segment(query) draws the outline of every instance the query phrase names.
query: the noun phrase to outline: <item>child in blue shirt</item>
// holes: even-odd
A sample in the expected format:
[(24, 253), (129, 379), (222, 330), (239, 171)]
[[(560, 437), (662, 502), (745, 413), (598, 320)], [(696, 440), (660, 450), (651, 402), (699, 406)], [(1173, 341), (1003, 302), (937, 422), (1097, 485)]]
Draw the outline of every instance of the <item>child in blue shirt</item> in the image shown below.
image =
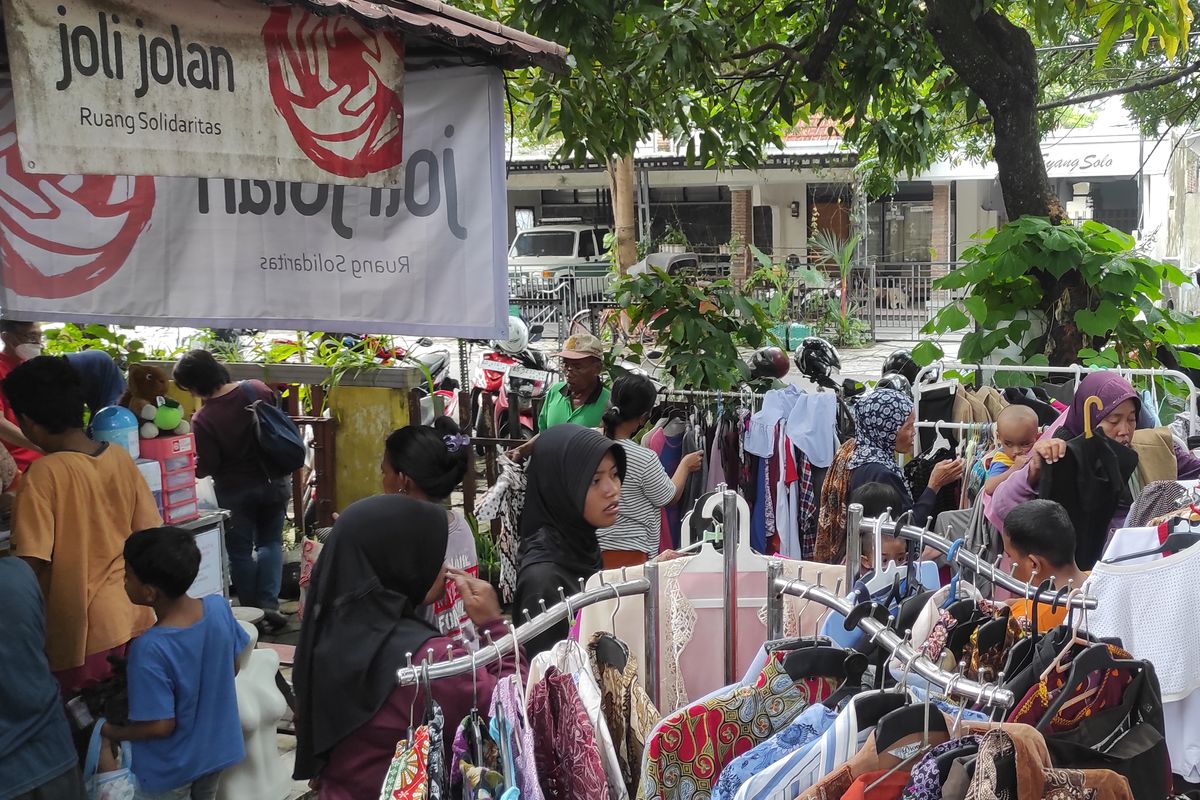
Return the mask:
[(155, 626), (131, 643), (127, 669), (130, 722), (126, 725), (105, 724), (102, 734), (107, 740), (133, 742), (132, 769), (139, 785), (136, 800), (214, 800), (221, 772), (245, 758), (235, 690), (236, 658), (249, 642), (221, 595), (195, 599), (186, 594), (199, 570), (200, 554), (191, 534), (179, 528), (163, 527), (134, 533), (125, 543), (125, 589), (132, 603), (152, 607), (158, 617)]

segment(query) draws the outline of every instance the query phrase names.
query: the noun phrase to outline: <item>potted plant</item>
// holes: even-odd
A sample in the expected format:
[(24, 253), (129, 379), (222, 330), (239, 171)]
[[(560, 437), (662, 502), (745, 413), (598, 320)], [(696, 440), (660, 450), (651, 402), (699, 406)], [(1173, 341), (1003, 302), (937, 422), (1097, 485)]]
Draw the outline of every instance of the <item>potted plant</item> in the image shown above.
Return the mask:
[(677, 226), (672, 225), (667, 227), (660, 241), (659, 248), (659, 252), (666, 253), (682, 253), (687, 252), (688, 245), (688, 241), (681, 229)]

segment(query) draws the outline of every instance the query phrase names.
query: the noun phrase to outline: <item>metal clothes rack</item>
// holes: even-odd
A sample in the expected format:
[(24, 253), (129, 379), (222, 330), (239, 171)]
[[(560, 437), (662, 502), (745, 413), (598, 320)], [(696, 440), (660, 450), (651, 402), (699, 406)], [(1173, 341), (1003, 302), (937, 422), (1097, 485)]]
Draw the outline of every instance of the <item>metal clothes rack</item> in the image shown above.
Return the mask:
[(886, 516), (879, 518), (863, 518), (861, 504), (852, 504), (848, 510), (847, 547), (848, 579), (851, 565), (858, 564), (860, 553), (860, 533), (874, 533), (877, 522), (883, 526), (883, 530), (896, 533), (904, 539), (933, 547), (947, 557), (954, 550), (954, 564), (970, 571), (1009, 591), (1027, 599), (1037, 598), (1039, 603), (1068, 603), (1073, 608), (1093, 609), (1097, 607), (1096, 598), (1088, 595), (1075, 594), (1066, 600), (1057, 588), (1039, 594), (1033, 585), (1019, 581), (963, 547), (954, 548), (955, 542), (916, 526), (905, 525), (896, 530), (896, 521)]
[(764, 396), (749, 389), (739, 391), (734, 390), (724, 391), (678, 389), (663, 389), (658, 393), (660, 398), (668, 401), (674, 398), (696, 399), (703, 400), (724, 400), (728, 401), (739, 400), (755, 405), (761, 405)]
[[(997, 684), (981, 684), (956, 673), (944, 671), (884, 624), (869, 616), (863, 616), (857, 623), (858, 628), (871, 636), (870, 640), (888, 650), (899, 663), (904, 664), (906, 673), (911, 670), (939, 689), (948, 697), (958, 698), (996, 708), (1009, 708), (1015, 703), (1013, 693)], [(777, 639), (782, 637), (783, 594), (817, 602), (848, 618), (853, 608), (851, 603), (820, 587), (802, 580), (788, 580), (782, 577), (782, 565), (778, 563), (768, 564), (768, 639)]]
[[(982, 379), (984, 374), (1001, 372), (1074, 377), (1077, 389), (1083, 377), (1094, 372), (1116, 372), (1124, 377), (1148, 377), (1174, 380), (1184, 385), (1188, 391), (1188, 410), (1195, 410), (1198, 392), (1196, 386), (1189, 376), (1182, 372), (1170, 369), (1112, 368), (1085, 367), (1076, 365), (1066, 367), (977, 364), (969, 364), (952, 361), (941, 361), (922, 368), (913, 384), (913, 398), (919, 413), (921, 387), (925, 378), (940, 375), (944, 369), (975, 371)], [(1192, 423), (1190, 432), (1194, 435), (1200, 432), (1196, 429), (1200, 423)]]
[(564, 620), (570, 620), (578, 610), (602, 601), (634, 595), (644, 595), (644, 624), (647, 668), (644, 677), (647, 692), (656, 705), (659, 701), (658, 682), (658, 665), (656, 656), (658, 621), (658, 564), (648, 563), (644, 566), (644, 577), (616, 583), (611, 583), (578, 593), (550, 607), (524, 624), (515, 627), (509, 622), (510, 634), (484, 644), (475, 654), (438, 662), (432, 661), (433, 651), (427, 650), (424, 658), (417, 659), (428, 663), (402, 667), (397, 670), (397, 682), (401, 685), (411, 685), (423, 678), (431, 680), (466, 674), (500, 660), (514, 652), (516, 643), (522, 644)]

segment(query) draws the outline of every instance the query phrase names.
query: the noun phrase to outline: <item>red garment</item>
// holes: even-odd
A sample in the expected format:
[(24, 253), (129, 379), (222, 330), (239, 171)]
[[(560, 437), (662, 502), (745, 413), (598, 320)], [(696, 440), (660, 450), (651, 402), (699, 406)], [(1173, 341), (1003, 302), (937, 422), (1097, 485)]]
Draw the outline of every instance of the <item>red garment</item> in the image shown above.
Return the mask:
[[(411, 712), (418, 722), (424, 715), (423, 695), (414, 683), (395, 688), (381, 707), (369, 721), (333, 748), (326, 764), (319, 774), (319, 800), (359, 800), (378, 797), (398, 742), (408, 736)], [(513, 673), (513, 659), (508, 657), (477, 670), (475, 681), (469, 673), (431, 681), (432, 695), (443, 711), (445, 722), (443, 733), (445, 752), (452, 752), (453, 737), (460, 723), (470, 712), (475, 690), (478, 694), (479, 709), (488, 709), (493, 689), (501, 676)], [(424, 649), (433, 649), (434, 661), (448, 660), (447, 645), (454, 645), (450, 657), (469, 655), (466, 650), (446, 637), (436, 637), (427, 642)], [(479, 628), (480, 636), (489, 630), (495, 641), (508, 633), (503, 620), (496, 620)], [(521, 664), (527, 663), (522, 653)]]
[(909, 772), (902, 770), (895, 771), (876, 786), (868, 791), (868, 787), (887, 773), (887, 769), (866, 773), (856, 778), (841, 800), (899, 800), (909, 780)]
[[(1033, 686), (1010, 713), (1007, 722), (1027, 724), (1036, 727), (1062, 691), (1070, 691), (1070, 697), (1077, 698), (1087, 693), (1087, 699), (1068, 701), (1055, 715), (1048, 726), (1041, 730), (1048, 735), (1072, 731), (1090, 717), (1103, 711), (1120, 705), (1126, 689), (1135, 677), (1129, 670), (1113, 669), (1090, 673), (1077, 685), (1068, 689), (1064, 685), (1071, 668), (1069, 662), (1061, 669), (1052, 669), (1047, 677)], [(1113, 645), (1108, 645), (1110, 653), (1115, 660), (1128, 660), (1133, 657), (1127, 652)]]
[(545, 798), (559, 800), (591, 800), (608, 797), (607, 781), (594, 731), (573, 678), (550, 666), (544, 678), (535, 685), (528, 698), (528, 715), (534, 738), (534, 755), (538, 777)]
[(124, 660), (127, 656), (128, 642), (113, 648), (86, 656), (84, 663), (80, 666), (52, 672), (58, 682), (64, 699), (70, 698), (81, 689), (100, 682), (112, 675), (114, 669), (108, 659), (109, 655)]
[[(24, 473), (32, 462), (42, 456), (37, 452), (5, 442), (5, 445), (10, 452), (20, 471)], [(11, 372), (22, 363), (20, 359), (4, 351), (0, 351), (0, 381), (6, 379)], [(18, 421), (3, 392), (0, 390), (0, 408), (5, 418), (14, 425), (19, 427)]]

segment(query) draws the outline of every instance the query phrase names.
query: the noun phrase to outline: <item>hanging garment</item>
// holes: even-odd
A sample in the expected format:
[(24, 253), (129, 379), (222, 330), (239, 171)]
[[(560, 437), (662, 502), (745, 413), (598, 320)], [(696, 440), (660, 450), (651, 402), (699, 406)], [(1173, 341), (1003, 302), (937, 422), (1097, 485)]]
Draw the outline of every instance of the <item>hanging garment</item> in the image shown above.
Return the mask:
[(736, 686), (708, 700), (690, 705), (668, 716), (651, 735), (644, 754), (639, 798), (674, 798), (679, 796), (707, 800), (722, 768), (732, 760), (774, 734), (811, 704), (820, 702), (832, 694), (838, 681), (832, 678), (818, 677), (795, 681), (782, 669), (783, 652), (771, 656), (754, 686)]
[(1040, 397), (1037, 393), (1041, 390), (1010, 387), (1003, 390), (1002, 395), (1007, 402), (1012, 405), (1021, 405), (1031, 408), (1037, 414), (1039, 427), (1053, 424), (1059, 415), (1059, 411), (1050, 404), (1050, 398), (1042, 391)]
[(704, 440), (703, 433), (693, 424), (689, 423), (682, 440), (681, 458), (695, 452), (700, 452), (702, 457), (700, 470), (690, 473), (685, 483), (679, 506), (681, 515), (692, 509), (696, 502), (704, 493), (707, 480), (707, 465), (704, 459)]
[[(534, 739), (525, 706), (521, 699), (517, 676), (506, 676), (498, 682), (493, 692), (489, 714), (493, 722), (493, 735), (500, 743), (502, 749), (508, 746), (512, 764), (511, 773), (506, 769), (506, 777), (519, 788), (522, 800), (545, 800), (541, 788), (535, 755)], [(504, 730), (497, 731), (496, 722), (500, 717), (505, 721)]]
[[(1064, 506), (1075, 525), (1076, 537), (1076, 564), (1082, 571), (1090, 570), (1099, 558), (1109, 533), (1117, 507), (1129, 502), (1128, 482), (1137, 466), (1137, 453), (1098, 432), (1090, 438), (1080, 435), (1068, 441), (1064, 457), (1056, 462), (1042, 464), (1038, 495), (1043, 499), (1054, 500)], [(1019, 474), (1010, 480), (1022, 479)]]
[(1128, 782), (1122, 777), (1107, 770), (1086, 770), (1053, 768), (1045, 744), (1039, 743), (1037, 731), (1018, 727), (990, 730), (980, 741), (974, 777), (967, 791), (967, 800), (1125, 800), (1132, 798)]
[[(956, 392), (960, 385), (956, 383), (942, 383), (937, 385), (916, 387), (921, 396), (918, 408), (918, 420), (924, 422), (953, 422), (953, 411)], [(919, 450), (923, 453), (932, 447), (937, 435), (933, 428), (918, 428)]]
[(807, 751), (833, 723), (838, 714), (819, 703), (808, 707), (797, 717), (775, 735), (734, 759), (722, 769), (711, 795), (714, 800), (731, 800), (740, 796), (739, 791), (745, 783), (778, 761), (798, 751)]
[(1135, 430), (1130, 446), (1138, 455), (1137, 475), (1139, 480), (1139, 485), (1143, 487), (1157, 481), (1175, 481), (1178, 476), (1178, 463), (1175, 453), (1175, 443), (1170, 431), (1164, 427)]
[(819, 513), (818, 532), (814, 549), (814, 560), (824, 563), (835, 564), (842, 562), (846, 557), (845, 549), (847, 518), (846, 517), (850, 487), (850, 460), (856, 448), (855, 440), (850, 439), (840, 447), (826, 476), (822, 487)]
[[(1181, 508), (1188, 493), (1176, 480), (1167, 480), (1147, 484), (1140, 495), (1135, 499), (1125, 520), (1125, 528), (1137, 528), (1149, 525), (1153, 519)], [(1103, 560), (1111, 560), (1112, 556), (1106, 552)]]
[[(1188, 781), (1200, 781), (1200, 696), (1200, 666), (1197, 662), (1196, 586), (1200, 584), (1200, 547), (1193, 546), (1168, 556), (1155, 556), (1141, 562), (1097, 563), (1084, 589), (1097, 599), (1097, 608), (1088, 612), (1087, 625), (1093, 635), (1118, 638), (1134, 657), (1153, 662), (1163, 705), (1164, 729), (1173, 769)], [(1113, 554), (1127, 548), (1132, 552), (1145, 552), (1165, 540), (1165, 528), (1134, 529), (1114, 535), (1111, 547)], [(1146, 530), (1151, 541), (1132, 535)]]
[[(1016, 703), (1006, 719), (1011, 723), (1022, 723), (1036, 727), (1048, 734), (1064, 733), (1074, 730), (1087, 718), (1119, 706), (1125, 693), (1135, 676), (1127, 670), (1104, 670), (1086, 675), (1083, 681), (1073, 686), (1064, 685), (1071, 669), (1069, 665), (1052, 669)], [(1048, 710), (1064, 690), (1072, 698), (1044, 725), (1040, 723)], [(1115, 645), (1107, 645), (1112, 658), (1128, 660), (1131, 655)]]
[(547, 798), (558, 800), (594, 800), (608, 796), (608, 784), (592, 726), (574, 681), (552, 667), (529, 695), (528, 712), (534, 735), (534, 752), (542, 790)]
[(463, 719), (455, 733), (452, 745), (450, 764), (450, 778), (452, 785), (460, 785), (468, 769), (502, 772), (503, 768), (499, 747), (488, 731), (486, 723), (477, 713)]
[(858, 700), (865, 695), (861, 694), (851, 698), (847, 705), (819, 738), (813, 742), (811, 747), (801, 747), (746, 780), (737, 794), (738, 798), (773, 798), (782, 792), (784, 797), (793, 797), (809, 789), (824, 777), (846, 762), (862, 749), (874, 728), (870, 726), (859, 728)]
[(475, 515), (479, 523), (494, 520), (501, 520), (497, 546), (500, 556), (500, 593), (504, 602), (511, 602), (515, 588), (517, 571), (517, 559), (519, 544), (520, 517), (523, 509), (526, 486), (525, 466), (500, 455), (499, 462), (502, 471), (496, 483), (476, 502)]
[(813, 561), (817, 536), (818, 508), (813, 477), (813, 466), (805, 454), (799, 452), (797, 457), (798, 477), (798, 525), (800, 537), (800, 560)]
[(444, 741), (445, 720), (443, 711), (439, 704), (430, 698), (426, 710), (426, 723), (429, 733), (429, 753), (427, 765), (428, 779), (428, 800), (448, 800), (450, 785), (446, 751)]
[[(667, 436), (665, 430), (660, 428), (654, 431), (642, 441), (644, 446), (657, 453), (665, 471), (670, 475), (674, 475), (682, 459), (683, 453), (683, 433), (676, 436)], [(680, 532), (681, 510), (685, 506), (681, 503), (667, 505), (663, 510), (667, 528), (663, 537), (663, 544), (669, 539), (671, 549), (677, 549), (680, 545)]]
[(831, 393), (800, 394), (786, 418), (786, 434), (793, 446), (799, 449), (817, 467), (826, 468), (831, 465), (838, 446), (837, 435), (837, 398)]
[(427, 727), (423, 725), (415, 729), (411, 743), (403, 740), (397, 744), (396, 751), (386, 774), (382, 789), (382, 796), (392, 800), (426, 800), (430, 797), (429, 788), (429, 767), (430, 733)]
[(556, 643), (551, 649), (534, 657), (530, 662), (526, 695), (533, 698), (535, 687), (552, 669), (571, 678), (574, 682), (593, 734), (609, 788), (609, 796), (615, 800), (626, 800), (629, 796), (626, 789), (621, 766), (603, 713), (601, 691), (593, 675), (588, 656), (578, 642), (568, 640)]
[(970, 736), (964, 738), (951, 740), (933, 747), (917, 761), (910, 773), (908, 781), (901, 796), (905, 800), (942, 800), (940, 773), (937, 762), (941, 757), (954, 751), (969, 747), (978, 748), (980, 737)]
[(641, 756), (647, 739), (660, 716), (637, 678), (637, 665), (624, 642), (609, 633), (601, 631), (591, 637), (587, 650), (594, 676), (600, 688), (603, 717), (613, 744), (627, 791), (633, 797), (640, 782)]

